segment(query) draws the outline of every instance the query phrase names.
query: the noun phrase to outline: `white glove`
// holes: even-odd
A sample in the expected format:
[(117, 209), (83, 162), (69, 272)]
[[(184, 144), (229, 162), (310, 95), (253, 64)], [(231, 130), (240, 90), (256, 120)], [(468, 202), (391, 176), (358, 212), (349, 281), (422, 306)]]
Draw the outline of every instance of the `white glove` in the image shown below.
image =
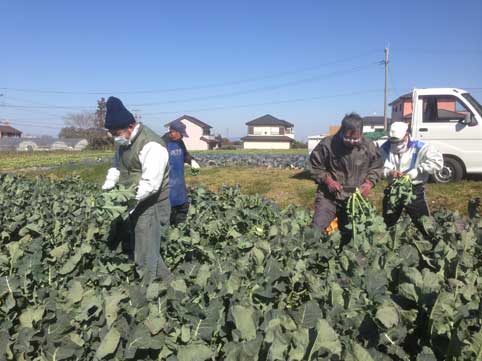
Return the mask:
[(198, 163), (193, 159), (191, 161), (191, 167), (192, 169), (196, 169), (196, 170), (200, 169), (200, 167)]
[(119, 180), (120, 172), (117, 168), (110, 168), (107, 173), (106, 179), (105, 182), (102, 187), (102, 190), (109, 190), (113, 188), (114, 188), (118, 181)]
[(410, 177), (411, 180), (414, 180), (418, 175), (418, 171), (415, 167), (414, 169), (412, 169), (408, 172), (405, 174)]
[(117, 183), (111, 180), (106, 180), (102, 186), (102, 190), (109, 190), (115, 187), (116, 184)]

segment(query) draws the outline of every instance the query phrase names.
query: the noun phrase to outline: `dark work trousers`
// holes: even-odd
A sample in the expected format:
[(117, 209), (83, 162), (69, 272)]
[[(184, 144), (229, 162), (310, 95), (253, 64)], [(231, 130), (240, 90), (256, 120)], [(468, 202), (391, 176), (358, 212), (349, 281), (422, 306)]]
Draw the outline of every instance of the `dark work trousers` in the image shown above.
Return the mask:
[(390, 189), (388, 186), (384, 191), (383, 206), (383, 217), (387, 227), (392, 227), (397, 223), (404, 208), (412, 220), (417, 229), (421, 232), (425, 239), (431, 241), (431, 238), (425, 229), (421, 220), (422, 217), (431, 215), (426, 201), (425, 194), (424, 184), (418, 184), (413, 186), (413, 193), (416, 197), (409, 205), (405, 206), (401, 205), (395, 209), (394, 208), (390, 214), (388, 209)]
[(170, 207), (169, 198), (162, 200), (156, 201), (146, 205), (140, 204), (129, 218), (130, 238), (131, 249), (133, 249), (134, 259), (138, 272), (146, 283), (158, 278), (167, 281), (173, 277), (160, 254), (160, 245), (161, 239), (165, 240), (166, 233), (169, 226), (170, 216)]
[(186, 203), (176, 206), (172, 206), (171, 208), (170, 223), (172, 226), (176, 226), (182, 223), (184, 223), (187, 217), (188, 212), (190, 204), (187, 201)]
[(350, 241), (352, 234), (351, 230), (347, 230), (346, 226), (348, 223), (348, 216), (346, 210), (346, 201), (337, 200), (329, 195), (325, 195), (323, 191), (318, 190), (315, 197), (315, 209), (312, 226), (323, 233), (333, 220), (337, 217), (338, 219), (338, 226), (342, 236), (342, 245), (346, 244)]

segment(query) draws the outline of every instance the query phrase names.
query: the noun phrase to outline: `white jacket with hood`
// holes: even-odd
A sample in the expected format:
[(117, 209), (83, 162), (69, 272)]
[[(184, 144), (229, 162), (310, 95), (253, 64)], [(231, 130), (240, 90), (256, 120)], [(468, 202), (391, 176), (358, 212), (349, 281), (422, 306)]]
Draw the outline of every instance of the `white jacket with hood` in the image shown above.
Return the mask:
[(393, 152), (390, 140), (386, 141), (380, 148), (384, 161), (384, 166), (383, 175), (387, 178), (390, 183), (394, 179), (390, 176), (390, 172), (394, 170), (399, 171), (410, 176), (414, 185), (421, 184), (427, 182), (431, 174), (443, 168), (443, 159), (442, 154), (427, 143), (422, 141), (409, 138), (406, 148), (401, 153)]

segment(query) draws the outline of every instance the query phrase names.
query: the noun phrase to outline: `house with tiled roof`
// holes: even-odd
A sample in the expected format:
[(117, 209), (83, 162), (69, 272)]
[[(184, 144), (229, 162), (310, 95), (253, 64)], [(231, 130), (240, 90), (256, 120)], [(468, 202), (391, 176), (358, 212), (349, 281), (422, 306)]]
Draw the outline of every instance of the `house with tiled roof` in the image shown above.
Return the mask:
[(219, 142), (211, 132), (212, 126), (192, 116), (184, 115), (164, 125), (168, 128), (172, 122), (179, 121), (186, 125), (186, 132), (188, 137), (182, 138), (188, 150), (209, 150), (217, 148), (219, 146)]
[(269, 114), (257, 118), (246, 123), (248, 130), (248, 135), (240, 139), (243, 141), (243, 149), (290, 149), (291, 145), (294, 141), (294, 124), (291, 123), (285, 120), (279, 119)]
[(0, 122), (0, 138), (12, 137), (17, 138), (21, 137), (22, 133), (20, 130), (14, 128), (7, 122)]
[[(379, 131), (383, 131), (385, 130), (384, 121), (384, 116), (366, 116), (364, 117), (363, 118), (363, 133), (369, 133)], [(391, 123), (391, 119), (387, 117), (387, 123), (389, 124)]]

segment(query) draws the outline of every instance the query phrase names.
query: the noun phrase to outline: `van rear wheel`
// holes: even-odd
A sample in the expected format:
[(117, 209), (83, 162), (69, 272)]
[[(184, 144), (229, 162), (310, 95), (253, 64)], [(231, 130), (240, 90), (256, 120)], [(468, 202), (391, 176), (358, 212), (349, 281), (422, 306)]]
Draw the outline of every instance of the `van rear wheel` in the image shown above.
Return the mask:
[(434, 173), (433, 178), (436, 183), (447, 183), (455, 181), (459, 181), (463, 178), (464, 172), (463, 167), (460, 162), (452, 158), (444, 157), (444, 167), (439, 171)]

